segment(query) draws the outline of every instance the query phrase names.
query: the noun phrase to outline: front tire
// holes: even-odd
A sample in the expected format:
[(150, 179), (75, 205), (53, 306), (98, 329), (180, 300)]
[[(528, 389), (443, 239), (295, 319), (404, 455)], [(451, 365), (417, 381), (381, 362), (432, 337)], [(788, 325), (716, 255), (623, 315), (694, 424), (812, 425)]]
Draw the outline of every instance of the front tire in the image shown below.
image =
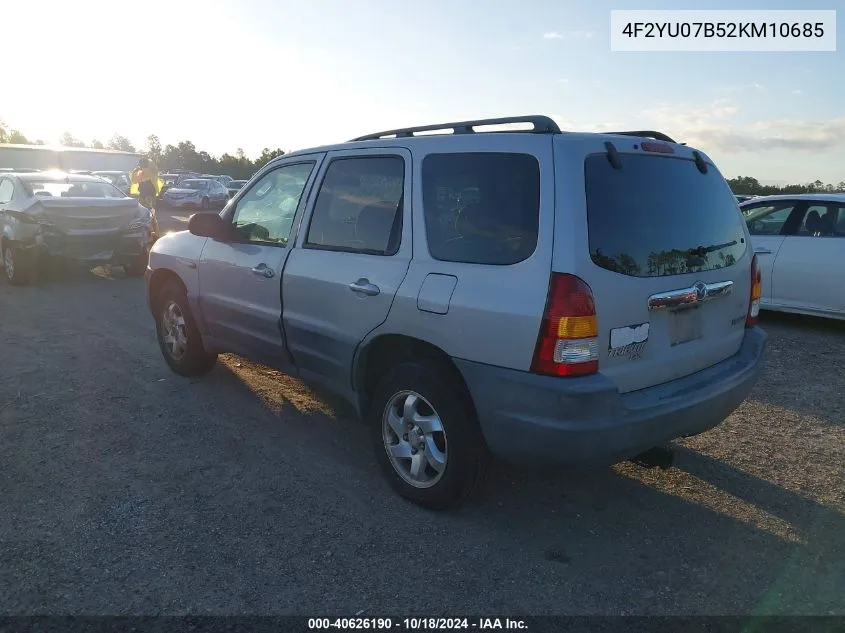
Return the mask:
[(486, 478), (490, 457), (468, 394), (453, 370), (433, 361), (408, 361), (395, 366), (381, 380), (374, 393), (368, 415), (377, 461), (394, 490), (407, 500), (432, 510), (445, 510), (463, 504), (480, 488)]
[(149, 251), (145, 249), (129, 263), (123, 265), (125, 274), (130, 277), (140, 277), (145, 274), (149, 258)]
[(217, 354), (208, 352), (204, 349), (201, 336), (192, 315), (184, 289), (175, 283), (166, 285), (158, 294), (156, 305), (156, 323), (157, 339), (164, 358), (171, 370), (180, 375), (189, 377), (202, 375), (211, 371), (216, 363)]
[(35, 269), (33, 253), (24, 250), (14, 244), (10, 244), (6, 241), (2, 241), (2, 252), (4, 276), (10, 284), (19, 286), (28, 285), (33, 282)]

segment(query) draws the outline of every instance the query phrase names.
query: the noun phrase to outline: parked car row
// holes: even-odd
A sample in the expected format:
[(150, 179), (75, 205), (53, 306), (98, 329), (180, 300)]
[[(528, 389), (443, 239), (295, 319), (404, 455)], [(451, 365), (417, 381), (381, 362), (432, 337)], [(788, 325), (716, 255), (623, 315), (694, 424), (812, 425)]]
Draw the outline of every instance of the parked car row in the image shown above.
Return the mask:
[[(492, 457), (520, 464), (607, 464), (643, 455), (673, 439), (702, 433), (718, 424), (742, 402), (757, 379), (767, 337), (756, 324), (761, 307), (845, 318), (845, 289), (840, 272), (845, 248), (845, 194), (735, 197), (709, 156), (657, 132), (564, 133), (546, 116), (442, 124), (377, 133), (337, 145), (286, 154), (268, 163), (247, 182), (205, 174), (167, 174), (161, 202), (174, 208), (225, 209), (191, 216), (187, 230), (156, 239), (155, 217), (100, 175), (0, 174), (0, 251), (8, 280), (26, 284), (42, 256), (122, 263), (130, 274), (146, 273), (147, 298), (163, 358), (178, 375), (198, 376), (211, 370), (219, 353), (236, 353), (320, 384), (345, 398), (370, 426), (378, 463), (396, 492), (415, 503), (440, 510), (464, 501), (479, 487)], [(533, 123), (534, 130), (502, 134), (475, 131), (475, 127), (518, 122)], [(428, 134), (449, 129), (466, 130), (465, 134)]]

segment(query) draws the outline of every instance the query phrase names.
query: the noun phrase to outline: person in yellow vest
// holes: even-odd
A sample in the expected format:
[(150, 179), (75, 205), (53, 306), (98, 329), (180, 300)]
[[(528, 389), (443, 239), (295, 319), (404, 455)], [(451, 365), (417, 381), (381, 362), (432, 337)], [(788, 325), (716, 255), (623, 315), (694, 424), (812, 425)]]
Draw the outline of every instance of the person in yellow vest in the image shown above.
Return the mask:
[(138, 167), (131, 174), (131, 184), (137, 185), (137, 189), (140, 203), (150, 209), (154, 209), (156, 201), (160, 188), (160, 183), (157, 168), (154, 163), (144, 156), (139, 161)]

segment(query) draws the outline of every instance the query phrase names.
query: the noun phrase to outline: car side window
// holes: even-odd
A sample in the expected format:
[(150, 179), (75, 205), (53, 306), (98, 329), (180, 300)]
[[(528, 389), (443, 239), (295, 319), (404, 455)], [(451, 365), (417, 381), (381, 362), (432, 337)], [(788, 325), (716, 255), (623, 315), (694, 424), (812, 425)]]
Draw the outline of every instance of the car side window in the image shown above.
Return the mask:
[(304, 162), (280, 167), (269, 172), (256, 182), (237, 203), (232, 220), (236, 238), (241, 241), (277, 244), (286, 244), (289, 239), (295, 215), (304, 190), (315, 164), (314, 162)]
[(540, 177), (539, 163), (533, 155), (514, 153), (455, 153), (451, 154), (430, 154), (422, 160), (423, 207), (429, 252), (435, 260), (492, 265), (511, 265), (527, 259), (536, 251), (539, 225)]
[(845, 205), (831, 203), (811, 205), (807, 209), (802, 222), (796, 234), (800, 236), (829, 237), (845, 237)]
[(322, 181), (316, 200), (305, 243), (306, 247), (390, 256), (398, 252), (401, 241), (405, 168), (404, 159), (399, 156), (370, 156), (336, 159), (331, 162)]
[(793, 211), (795, 207), (794, 203), (785, 203), (783, 204), (770, 204), (757, 206), (750, 208), (744, 208), (743, 212), (751, 235), (778, 235), (782, 233), (783, 228)]
[(5, 204), (11, 201), (14, 191), (14, 186), (12, 182), (8, 179), (0, 180), (0, 204)]

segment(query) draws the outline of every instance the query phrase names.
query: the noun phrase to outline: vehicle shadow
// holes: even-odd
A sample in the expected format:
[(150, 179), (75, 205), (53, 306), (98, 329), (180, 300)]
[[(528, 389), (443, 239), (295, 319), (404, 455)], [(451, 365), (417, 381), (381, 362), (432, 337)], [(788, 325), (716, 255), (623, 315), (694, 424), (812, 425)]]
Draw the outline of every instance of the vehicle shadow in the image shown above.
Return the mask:
[[(233, 357), (200, 381), (190, 381), (207, 399), (236, 400), (240, 413), (236, 427), (263, 448), (252, 467), (269, 474), (284, 454), (291, 472), (290, 460), (310, 470), (308, 477), (313, 493), (331, 495), (332, 509), (323, 521), (340, 521), (345, 527), (322, 545), (330, 549), (335, 538), (350, 555), (393, 561), (419, 555), (417, 538), (385, 538), (380, 526), (394, 534), (410, 534), (439, 543), (431, 574), (485, 590), (462, 605), (471, 611), (489, 599), (500, 612), (583, 614), (845, 614), (845, 520), (842, 509), (819, 503), (701, 452), (678, 446), (675, 465), (667, 471), (645, 470), (627, 462), (608, 469), (533, 471), (496, 463), (482, 496), (458, 512), (432, 513), (405, 502), (391, 492), (375, 465), (368, 429), (346, 416), (295, 405), (302, 393), (288, 394), (280, 407), (267, 398), (260, 380)], [(424, 575), (403, 578), (404, 588), (417, 594), (425, 608), (456, 608), (452, 602), (433, 604), (425, 600)], [(366, 583), (370, 605), (381, 588), (393, 595), (392, 580), (376, 578)], [(259, 512), (283, 517), (290, 507), (277, 502)], [(351, 587), (345, 604), (355, 604), (360, 589)], [(226, 512), (258, 512), (258, 508), (241, 506)], [(350, 563), (334, 558), (338, 575)]]

